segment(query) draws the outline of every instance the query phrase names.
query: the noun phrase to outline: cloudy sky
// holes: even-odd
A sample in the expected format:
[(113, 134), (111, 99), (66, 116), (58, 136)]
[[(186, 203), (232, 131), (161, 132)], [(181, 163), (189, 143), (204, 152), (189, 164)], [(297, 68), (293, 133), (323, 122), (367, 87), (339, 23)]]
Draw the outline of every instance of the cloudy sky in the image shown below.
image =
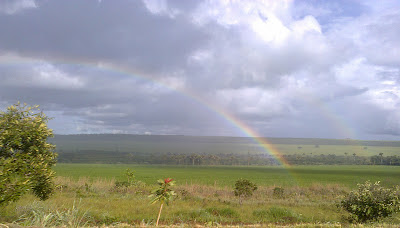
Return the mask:
[(47, 115), (54, 118), (48, 125), (58, 134), (107, 133), (211, 135), (246, 136), (238, 123), (263, 136), (374, 139), (400, 140), (400, 1), (352, 0), (267, 0), (263, 1), (137, 0), (1, 0), (0, 6), (0, 110), (18, 101), (40, 105)]

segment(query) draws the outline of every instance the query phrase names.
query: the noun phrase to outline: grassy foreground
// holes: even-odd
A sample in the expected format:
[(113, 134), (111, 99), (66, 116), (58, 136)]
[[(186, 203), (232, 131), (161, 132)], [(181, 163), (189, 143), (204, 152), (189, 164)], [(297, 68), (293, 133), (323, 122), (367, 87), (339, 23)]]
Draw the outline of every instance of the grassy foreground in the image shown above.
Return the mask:
[[(317, 226), (338, 227), (347, 224), (346, 219), (347, 214), (336, 206), (340, 199), (359, 183), (369, 180), (381, 180), (384, 185), (398, 184), (400, 180), (400, 169), (396, 167), (372, 166), (315, 166), (293, 167), (288, 170), (281, 167), (193, 167), (113, 165), (89, 165), (57, 164), (57, 192), (46, 202), (37, 201), (32, 195), (26, 195), (19, 201), (8, 206), (0, 211), (0, 223), (41, 227), (46, 226), (65, 226), (69, 227), (90, 226), (154, 226), (158, 210), (158, 205), (150, 205), (148, 195), (155, 186), (156, 179), (170, 177), (177, 179), (177, 184), (174, 188), (178, 195), (171, 205), (164, 208), (161, 218), (161, 224), (180, 226), (213, 226), (222, 225), (243, 226), (248, 225), (313, 227)], [(255, 182), (260, 187), (253, 196), (240, 205), (232, 190), (235, 181), (242, 177)], [(137, 179), (142, 182), (130, 187), (116, 187), (115, 180), (123, 180), (123, 173), (126, 168), (135, 169)], [(383, 220), (384, 225), (396, 227), (400, 224), (400, 215), (396, 213), (393, 217)], [(274, 194), (274, 187), (282, 187), (285, 192), (281, 195)], [(366, 226), (374, 227), (382, 224), (373, 223)]]

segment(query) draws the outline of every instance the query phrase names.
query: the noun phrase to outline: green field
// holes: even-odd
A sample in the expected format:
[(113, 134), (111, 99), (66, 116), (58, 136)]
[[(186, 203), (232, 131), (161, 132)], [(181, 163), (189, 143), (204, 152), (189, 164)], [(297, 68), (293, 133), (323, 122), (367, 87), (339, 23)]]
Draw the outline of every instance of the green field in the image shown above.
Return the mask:
[(124, 171), (128, 168), (135, 171), (136, 178), (148, 184), (155, 183), (156, 179), (170, 177), (176, 179), (177, 184), (193, 184), (227, 186), (233, 186), (234, 182), (239, 178), (243, 178), (251, 180), (261, 186), (309, 186), (313, 184), (337, 184), (349, 187), (356, 187), (356, 184), (367, 180), (374, 181), (380, 181), (386, 185), (395, 185), (400, 183), (400, 166), (297, 166), (286, 168), (280, 166), (274, 167), (269, 167), (207, 166), (163, 166), (147, 165), (81, 164), (58, 164), (55, 168), (58, 176), (67, 177), (71, 177), (77, 180), (81, 177), (112, 179), (122, 180)]
[[(172, 225), (182, 227), (205, 226), (237, 226), (254, 225), (298, 227), (330, 227), (349, 226), (348, 214), (336, 205), (353, 189), (357, 188), (357, 183), (363, 183), (367, 180), (373, 181), (381, 181), (383, 185), (389, 187), (400, 184), (400, 166), (295, 166), (288, 168), (277, 166), (173, 166), (111, 164), (61, 164), (56, 165), (56, 192), (51, 198), (43, 202), (28, 194), (18, 201), (7, 206), (0, 211), (0, 222), (13, 228), (13, 224), (37, 227), (51, 226), (76, 227), (84, 226), (97, 227), (111, 226), (116, 227), (146, 227), (154, 225), (159, 207), (157, 204), (151, 205), (148, 196), (155, 187), (157, 179), (170, 177), (176, 180), (177, 185), (173, 187), (177, 194), (176, 199), (163, 210), (160, 223), (164, 225)], [(257, 184), (258, 188), (252, 197), (245, 199), (241, 206), (238, 202), (238, 198), (233, 194), (234, 182), (240, 178), (245, 178)], [(398, 213), (377, 223), (371, 223), (369, 227), (383, 226), (388, 227), (397, 227), (400, 223), (400, 214)], [(127, 187), (118, 187), (117, 182), (126, 180), (123, 174), (128, 168), (135, 171), (137, 184)], [(274, 195), (275, 188), (282, 188), (284, 193), (279, 196)]]

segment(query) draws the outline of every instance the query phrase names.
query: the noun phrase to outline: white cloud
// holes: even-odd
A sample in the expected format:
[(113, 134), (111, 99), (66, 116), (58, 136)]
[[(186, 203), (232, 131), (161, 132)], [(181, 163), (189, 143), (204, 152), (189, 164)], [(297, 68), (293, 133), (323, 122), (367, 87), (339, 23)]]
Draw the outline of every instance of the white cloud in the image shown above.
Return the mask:
[(36, 8), (38, 7), (35, 1), (36, 0), (4, 0), (0, 1), (0, 12), (2, 12), (6, 14), (14, 14), (23, 11), (23, 10)]
[(169, 7), (169, 6), (166, 0), (142, 0), (146, 7), (152, 14), (165, 15), (169, 16), (169, 17), (173, 18), (180, 13), (180, 11), (174, 8)]
[(57, 68), (53, 65), (48, 63), (43, 63), (36, 65), (33, 69), (34, 75), (31, 79), (31, 85), (50, 88), (59, 89), (73, 89), (82, 88), (85, 84), (81, 78), (77, 77), (71, 76)]
[(280, 97), (280, 94), (275, 91), (269, 91), (264, 89), (258, 88), (242, 88), (240, 89), (230, 89), (220, 90), (216, 92), (216, 98), (220, 105), (228, 109), (232, 110), (236, 113), (240, 115), (259, 115), (267, 117), (272, 115), (273, 116), (283, 114), (284, 109), (284, 105), (283, 103), (284, 97)]
[(310, 32), (313, 33), (321, 33), (321, 29), (319, 23), (313, 16), (309, 15), (299, 20), (294, 20), (289, 13), (293, 3), (291, 0), (278, 0), (266, 1), (260, 0), (258, 1), (205, 1), (197, 10), (194, 14), (193, 17), (194, 22), (199, 25), (203, 25), (214, 21), (225, 27), (238, 26), (242, 26), (247, 27), (262, 40), (266, 43), (274, 45), (284, 45), (290, 37), (291, 38), (300, 39)]
[(351, 86), (358, 88), (366, 88), (369, 90), (365, 93), (364, 102), (370, 102), (381, 108), (392, 110), (400, 109), (400, 82), (393, 79), (393, 75), (400, 75), (400, 69), (390, 67), (373, 65), (367, 62), (365, 58), (357, 58), (335, 69), (335, 74), (337, 81), (341, 84)]

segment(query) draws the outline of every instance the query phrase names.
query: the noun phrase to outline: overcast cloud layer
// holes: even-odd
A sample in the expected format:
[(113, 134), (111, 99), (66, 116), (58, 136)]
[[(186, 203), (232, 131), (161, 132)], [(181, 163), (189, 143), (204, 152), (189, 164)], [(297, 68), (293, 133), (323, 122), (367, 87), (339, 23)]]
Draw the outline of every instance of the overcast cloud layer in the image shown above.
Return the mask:
[(338, 0), (334, 1), (298, 0), (235, 1), (161, 0), (126, 1), (99, 0), (75, 1), (66, 0), (46, 1), (24, 0), (6, 0), (0, 2), (0, 109), (18, 101), (40, 105), (47, 115), (55, 118), (49, 124), (59, 134), (101, 133), (173, 134), (247, 136), (223, 117), (219, 112), (229, 113), (263, 136), (276, 137), (301, 137), (379, 139), (400, 140), (400, 1), (378, 1)]

